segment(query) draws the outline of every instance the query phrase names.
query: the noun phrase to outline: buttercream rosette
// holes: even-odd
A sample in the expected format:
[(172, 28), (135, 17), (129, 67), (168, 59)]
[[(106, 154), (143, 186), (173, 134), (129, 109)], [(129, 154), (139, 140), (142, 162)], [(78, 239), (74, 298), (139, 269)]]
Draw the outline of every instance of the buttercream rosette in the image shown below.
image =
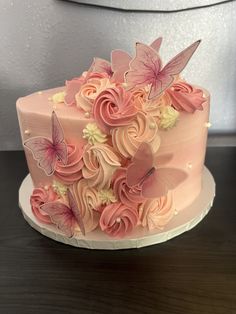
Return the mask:
[(132, 93), (128, 92), (122, 87), (118, 86), (119, 87), (110, 88), (105, 90), (98, 95), (94, 103), (93, 112), (94, 118), (98, 125), (104, 132), (109, 133), (111, 129), (115, 127), (120, 126), (128, 125), (134, 118), (136, 116), (137, 110), (132, 99)]
[(147, 227), (149, 230), (158, 229), (163, 229), (173, 217), (174, 215), (175, 209), (173, 205), (173, 197), (171, 191), (169, 191), (168, 194), (159, 198), (153, 199), (148, 199), (143, 202), (144, 203), (140, 205), (138, 209), (140, 222), (143, 227)]
[(101, 230), (106, 233), (110, 236), (114, 237), (121, 238), (130, 233), (131, 233), (135, 226), (137, 225), (138, 221), (138, 214), (137, 209), (130, 207), (119, 202), (117, 202), (106, 206), (102, 212), (99, 222)]
[(170, 98), (172, 106), (178, 111), (185, 111), (189, 113), (192, 113), (197, 110), (203, 110), (203, 104), (206, 100), (201, 89), (195, 87), (189, 84), (184, 81), (177, 81), (177, 82), (173, 84), (170, 88), (166, 90), (166, 92)]
[(158, 128), (157, 121), (153, 117), (149, 115), (145, 115), (141, 110), (132, 121), (126, 126), (114, 128), (111, 132), (112, 136), (112, 143), (115, 148), (123, 157), (128, 158), (133, 157), (142, 142), (147, 142), (151, 147), (154, 153), (156, 153), (160, 145), (160, 137), (158, 134)]
[(67, 148), (68, 155), (67, 160), (67, 164), (65, 165), (59, 160), (58, 159), (55, 168), (54, 175), (58, 180), (67, 185), (73, 184), (75, 182), (81, 179), (82, 177), (82, 169), (84, 165), (83, 159), (84, 149), (83, 144), (76, 146), (68, 143)]
[(91, 187), (96, 187), (100, 189), (109, 188), (111, 182), (112, 176), (116, 169), (121, 165), (118, 157), (110, 146), (106, 144), (97, 144), (95, 145), (87, 145), (84, 152), (83, 157), (84, 167), (82, 168), (82, 172), (83, 176)]
[(32, 194), (30, 198), (30, 202), (32, 211), (36, 218), (42, 223), (48, 224), (52, 224), (51, 217), (47, 214), (42, 210), (41, 211), (41, 206), (46, 203), (53, 202), (59, 199), (58, 195), (57, 194), (53, 189), (51, 186), (47, 186), (44, 188), (39, 187), (34, 189)]

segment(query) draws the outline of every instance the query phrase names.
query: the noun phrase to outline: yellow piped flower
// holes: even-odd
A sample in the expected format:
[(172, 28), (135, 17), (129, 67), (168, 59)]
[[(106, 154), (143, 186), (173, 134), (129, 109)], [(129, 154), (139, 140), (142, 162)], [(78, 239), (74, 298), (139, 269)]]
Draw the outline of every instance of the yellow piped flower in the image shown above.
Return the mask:
[(58, 195), (58, 196), (62, 197), (66, 195), (67, 191), (67, 187), (61, 183), (55, 180), (53, 180), (53, 184), (52, 185), (53, 189)]
[(66, 93), (64, 92), (59, 92), (57, 93), (52, 96), (52, 100), (55, 104), (59, 103), (63, 103), (65, 98)]
[(85, 129), (83, 129), (83, 138), (87, 139), (89, 144), (93, 145), (97, 143), (105, 143), (107, 140), (106, 134), (102, 133), (102, 132), (97, 126), (95, 123), (88, 123)]
[(159, 125), (161, 129), (169, 129), (173, 128), (176, 124), (179, 116), (179, 112), (172, 107), (170, 106), (164, 106), (161, 108), (161, 112), (160, 123)]
[(114, 194), (113, 193), (112, 189), (109, 189), (105, 190), (105, 189), (100, 191), (99, 190), (98, 195), (100, 199), (102, 204), (104, 204), (108, 205), (112, 203), (115, 203), (117, 200)]

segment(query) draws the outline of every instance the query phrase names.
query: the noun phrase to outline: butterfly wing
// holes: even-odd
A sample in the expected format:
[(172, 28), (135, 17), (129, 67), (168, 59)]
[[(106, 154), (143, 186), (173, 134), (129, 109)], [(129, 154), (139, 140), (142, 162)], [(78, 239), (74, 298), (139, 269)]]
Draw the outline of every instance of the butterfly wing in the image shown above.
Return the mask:
[(156, 169), (154, 173), (145, 180), (142, 186), (142, 195), (147, 198), (157, 198), (163, 196), (167, 194), (169, 190), (173, 190), (187, 178), (187, 174), (183, 171), (178, 169), (172, 168), (159, 168), (161, 169)]
[(38, 163), (38, 167), (42, 168), (48, 176), (52, 175), (54, 171), (57, 158), (52, 142), (48, 139), (43, 137), (34, 137), (29, 139), (24, 142), (24, 146), (28, 148), (32, 153), (34, 158)]
[(135, 87), (142, 87), (155, 82), (157, 76), (161, 69), (161, 60), (159, 56), (155, 50), (149, 46), (141, 43), (136, 43), (136, 55), (134, 59), (130, 63), (130, 69), (125, 75), (126, 81), (129, 89), (133, 89)]
[(110, 62), (107, 61), (107, 60), (99, 58), (94, 58), (93, 67), (93, 68), (92, 72), (105, 73), (106, 73), (110, 76), (112, 75), (112, 71)]
[(164, 155), (159, 155), (154, 157), (154, 165), (157, 166), (163, 166), (168, 163), (173, 159), (173, 154), (162, 154)]
[(67, 163), (67, 148), (66, 144), (64, 140), (64, 135), (63, 130), (60, 124), (55, 112), (53, 110), (52, 115), (52, 138), (55, 151), (56, 154), (58, 158), (62, 161), (64, 165)]
[(49, 202), (51, 203), (46, 203), (41, 206), (41, 209), (49, 215), (52, 221), (58, 228), (59, 229), (69, 237), (72, 237), (74, 234), (76, 223), (76, 221), (73, 214), (71, 209), (69, 207), (62, 203), (58, 202)]
[(127, 186), (132, 187), (139, 184), (142, 179), (153, 166), (153, 154), (151, 148), (149, 144), (145, 142), (143, 142), (139, 147), (137, 151), (132, 160), (132, 163), (128, 166), (127, 171)]
[(116, 49), (118, 50), (113, 50), (111, 54), (111, 62), (112, 66), (111, 67), (113, 72), (113, 76), (112, 77), (113, 81), (123, 83), (124, 81), (124, 75), (129, 69), (129, 64), (132, 59), (130, 55), (126, 52), (122, 50), (120, 50)]
[(80, 90), (83, 83), (80, 79), (74, 79), (70, 81), (66, 81), (66, 89), (65, 102), (68, 106), (72, 106), (75, 105), (75, 96)]
[(158, 96), (171, 85), (174, 80), (175, 76), (179, 74), (185, 67), (195, 51), (200, 43), (200, 39), (185, 49), (168, 62), (165, 66), (158, 74), (156, 77), (156, 79), (152, 84), (148, 98), (150, 99), (154, 98)]
[(154, 40), (150, 46), (152, 48), (157, 52), (159, 52), (162, 42), (162, 37), (157, 38), (155, 41)]
[(80, 209), (79, 209), (75, 200), (69, 188), (67, 193), (68, 197), (69, 205), (75, 217), (78, 224), (83, 235), (85, 235), (85, 227), (81, 216)]

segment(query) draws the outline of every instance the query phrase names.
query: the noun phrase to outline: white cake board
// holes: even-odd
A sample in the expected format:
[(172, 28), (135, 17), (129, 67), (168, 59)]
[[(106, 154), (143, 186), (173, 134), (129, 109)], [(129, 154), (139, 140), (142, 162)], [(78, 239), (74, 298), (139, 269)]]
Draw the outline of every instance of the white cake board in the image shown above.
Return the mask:
[(166, 227), (164, 230), (157, 230), (150, 232), (145, 228), (139, 227), (129, 236), (124, 239), (114, 239), (109, 237), (100, 230), (96, 230), (87, 234), (85, 236), (81, 235), (71, 238), (65, 237), (54, 225), (44, 225), (37, 221), (31, 210), (30, 201), (30, 196), (33, 190), (33, 186), (30, 174), (24, 179), (19, 190), (19, 205), (26, 221), (35, 229), (44, 235), (57, 241), (77, 247), (93, 249), (107, 249), (112, 250), (117, 249), (138, 248), (152, 245), (164, 242), (181, 234), (191, 229), (201, 221), (212, 207), (215, 194), (215, 185), (214, 178), (206, 167), (204, 166), (202, 187), (202, 191), (192, 204), (179, 212)]

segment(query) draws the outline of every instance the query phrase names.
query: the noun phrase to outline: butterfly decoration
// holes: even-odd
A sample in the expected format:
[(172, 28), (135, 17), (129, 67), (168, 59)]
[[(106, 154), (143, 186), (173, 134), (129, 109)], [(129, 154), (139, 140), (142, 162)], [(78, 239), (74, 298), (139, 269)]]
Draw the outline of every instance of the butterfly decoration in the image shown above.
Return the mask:
[(161, 165), (165, 164), (172, 159), (172, 155), (168, 154), (154, 158), (151, 148), (149, 144), (144, 141), (139, 147), (130, 164), (127, 169), (127, 185), (131, 188), (137, 187), (141, 188), (142, 196), (146, 198), (157, 198), (166, 195), (168, 191), (175, 188), (182, 182), (186, 179), (187, 175), (184, 171), (178, 169), (172, 168), (163, 168), (156, 165)]
[(85, 235), (85, 229), (83, 221), (81, 215), (80, 210), (79, 210), (75, 200), (70, 190), (68, 188), (67, 193), (69, 206), (65, 205), (65, 204), (58, 201), (56, 202), (51, 202), (43, 204), (40, 208), (49, 215), (52, 221), (57, 227), (60, 230), (67, 236), (69, 237), (73, 237), (74, 236), (77, 225), (78, 225), (83, 235)]
[(134, 59), (130, 62), (130, 69), (125, 73), (125, 77), (128, 87), (128, 89), (132, 89), (136, 87), (142, 87), (150, 85), (150, 91), (148, 96), (148, 100), (154, 98), (160, 95), (172, 84), (175, 78), (185, 67), (200, 43), (200, 39), (178, 54), (172, 59), (163, 67), (160, 57), (157, 51), (151, 47), (147, 45), (140, 43), (136, 43), (136, 55)]
[[(124, 77), (125, 73), (129, 70), (129, 65), (132, 59), (132, 57), (126, 52), (122, 50), (118, 49), (111, 51), (111, 63), (108, 61), (104, 59), (99, 58), (95, 58), (91, 68), (93, 72), (103, 72), (108, 74), (111, 78), (113, 82), (119, 83), (123, 83), (124, 81)], [(162, 38), (160, 37), (155, 40), (150, 46), (151, 47), (157, 52), (159, 51), (162, 42)]]
[(32, 153), (34, 158), (38, 163), (38, 167), (39, 167), (45, 171), (46, 175), (50, 176), (54, 173), (55, 167), (57, 160), (61, 160), (65, 166), (67, 162), (67, 146), (65, 142), (62, 128), (59, 122), (55, 112), (53, 110), (51, 119), (52, 125), (52, 140), (45, 137), (41, 137), (39, 136), (30, 138), (24, 142), (24, 146), (29, 149)]

